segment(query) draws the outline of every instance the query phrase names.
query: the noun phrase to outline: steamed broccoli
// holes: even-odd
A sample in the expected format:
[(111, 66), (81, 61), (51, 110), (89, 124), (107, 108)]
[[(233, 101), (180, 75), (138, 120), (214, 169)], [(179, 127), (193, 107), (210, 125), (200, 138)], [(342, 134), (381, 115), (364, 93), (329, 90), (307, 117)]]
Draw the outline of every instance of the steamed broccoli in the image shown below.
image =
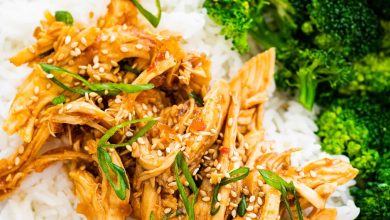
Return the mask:
[(351, 188), (351, 194), (354, 196), (356, 204), (360, 207), (361, 211), (360, 212), (359, 219), (390, 219), (390, 153), (386, 153), (382, 158), (380, 167), (377, 170), (376, 174), (374, 178), (367, 182), (360, 182), (358, 186)]
[(203, 6), (207, 9), (208, 15), (218, 24), (222, 25), (222, 33), (227, 39), (231, 39), (234, 47), (238, 52), (243, 53), (248, 52), (249, 48), (248, 41), (248, 32), (252, 25), (253, 20), (252, 15), (257, 8), (261, 7), (261, 5), (257, 5), (255, 1), (239, 0), (222, 0), (218, 1), (210, 0), (206, 0)]
[(293, 54), (289, 54), (284, 61), (282, 57), (279, 57), (285, 64), (283, 68), (280, 68), (279, 74), (276, 77), (277, 84), (280, 86), (297, 86), (299, 93), (299, 100), (306, 108), (311, 109), (313, 105), (316, 96), (317, 86), (322, 83), (329, 84), (331, 88), (336, 88), (349, 82), (353, 77), (351, 65), (341, 56), (331, 50), (327, 51), (323, 50), (307, 49), (305, 50), (298, 50)]
[(333, 154), (346, 154), (351, 160), (351, 164), (360, 170), (359, 178), (367, 178), (374, 174), (380, 161), (380, 155), (390, 150), (390, 112), (382, 111), (388, 107), (381, 104), (375, 97), (353, 97), (351, 98), (340, 98), (333, 102), (320, 116), (316, 122), (319, 128), (318, 135), (321, 139), (322, 143), (322, 149), (327, 152)]
[(383, 54), (369, 54), (362, 59), (358, 62), (354, 63), (353, 68), (355, 75), (353, 80), (346, 86), (341, 88), (340, 92), (344, 94), (352, 94), (358, 92), (359, 95), (364, 95), (368, 93), (381, 93), (390, 91), (390, 57), (386, 56)]
[(346, 55), (354, 54), (355, 55), (365, 55), (379, 48), (381, 37), (379, 20), (371, 8), (370, 9), (365, 1), (359, 0), (313, 0), (311, 4), (309, 4), (308, 9), (310, 16), (310, 23), (318, 30), (314, 34), (314, 43), (320, 48), (333, 48)]

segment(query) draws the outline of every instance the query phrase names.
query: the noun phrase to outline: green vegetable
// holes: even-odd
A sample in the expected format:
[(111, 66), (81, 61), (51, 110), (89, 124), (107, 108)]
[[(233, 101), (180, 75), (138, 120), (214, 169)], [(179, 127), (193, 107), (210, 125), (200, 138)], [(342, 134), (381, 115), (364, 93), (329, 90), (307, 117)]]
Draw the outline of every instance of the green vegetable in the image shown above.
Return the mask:
[(156, 0), (157, 10), (158, 8), (157, 16), (155, 16), (144, 8), (138, 1), (139, 0), (132, 0), (133, 3), (145, 18), (155, 27), (157, 27), (161, 19), (161, 9), (160, 0)]
[[(199, 190), (195, 183), (194, 179), (192, 177), (187, 164), (183, 155), (181, 151), (179, 151), (175, 159), (175, 176), (178, 189), (180, 195), (184, 205), (185, 206), (188, 217), (188, 219), (193, 220), (195, 219), (195, 216), (194, 205), (196, 201)], [(188, 183), (190, 188), (194, 194), (192, 201), (189, 200), (188, 196), (184, 187), (180, 180), (179, 169), (181, 169)]]
[(242, 167), (234, 170), (229, 173), (230, 177), (231, 178), (223, 178), (220, 183), (219, 183), (213, 188), (211, 205), (210, 214), (212, 215), (214, 215), (219, 212), (220, 206), (216, 207), (217, 198), (219, 191), (220, 187), (221, 187), (230, 183), (238, 181), (243, 179), (249, 175), (250, 169), (246, 167)]
[(267, 184), (281, 192), (282, 196), (282, 200), (284, 201), (286, 207), (291, 220), (293, 220), (293, 216), (288, 199), (287, 194), (288, 192), (293, 194), (296, 208), (298, 213), (298, 218), (299, 220), (303, 220), (302, 210), (301, 209), (298, 196), (295, 189), (293, 182), (288, 183), (282, 178), (276, 174), (271, 171), (267, 170), (263, 170), (259, 169), (259, 172)]
[(65, 23), (67, 25), (73, 25), (73, 18), (70, 12), (66, 11), (56, 11), (55, 13), (55, 17), (56, 21), (59, 21)]
[(62, 68), (55, 66), (47, 64), (42, 63), (39, 64), (44, 71), (49, 74), (55, 72), (59, 72), (64, 73), (73, 77), (81, 81), (85, 86), (89, 88), (88, 90), (81, 88), (71, 88), (65, 85), (54, 77), (50, 79), (56, 84), (62, 88), (69, 91), (82, 95), (86, 93), (95, 92), (102, 95), (115, 95), (121, 92), (132, 93), (140, 92), (154, 88), (154, 84), (140, 84), (136, 85), (119, 83), (92, 83), (85, 79), (79, 75), (68, 71)]
[(390, 112), (383, 110), (388, 108), (388, 104), (382, 102), (382, 98), (370, 96), (360, 97), (356, 97), (347, 98), (340, 98), (332, 102), (330, 106), (324, 110), (318, 119), (317, 124), (319, 128), (318, 135), (321, 139), (322, 143), (322, 149), (327, 152), (333, 154), (346, 154), (350, 159), (352, 165), (360, 170), (359, 175), (360, 178), (368, 178), (375, 172), (380, 160), (380, 155), (390, 150)]
[(155, 220), (155, 216), (153, 210), (150, 214), (149, 220)]
[(62, 94), (52, 99), (52, 104), (54, 105), (58, 105), (64, 103), (66, 101), (66, 97)]
[(242, 217), (245, 215), (247, 207), (245, 195), (242, 195), (242, 196), (237, 208), (237, 214)]
[(192, 92), (188, 94), (189, 96), (190, 97), (194, 99), (196, 104), (199, 106), (204, 106), (204, 102), (202, 98), (197, 94), (194, 92)]
[[(106, 150), (108, 145), (108, 140), (120, 129), (135, 123), (142, 122), (149, 122), (155, 120), (152, 118), (146, 118), (142, 119), (138, 119), (125, 122), (115, 126), (109, 129), (100, 139), (97, 145), (97, 155), (99, 164), (106, 178), (118, 197), (123, 201), (126, 197), (126, 189), (129, 189), (129, 184), (127, 180), (126, 171), (121, 167), (113, 163), (110, 155)], [(116, 179), (117, 184), (114, 183), (114, 179)]]

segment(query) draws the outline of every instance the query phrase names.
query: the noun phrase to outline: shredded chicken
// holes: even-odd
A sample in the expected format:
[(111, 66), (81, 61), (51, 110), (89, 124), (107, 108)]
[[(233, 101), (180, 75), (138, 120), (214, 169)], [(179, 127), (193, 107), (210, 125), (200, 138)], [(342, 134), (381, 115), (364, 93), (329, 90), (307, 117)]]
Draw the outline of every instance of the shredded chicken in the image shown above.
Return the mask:
[[(153, 33), (145, 24), (137, 19), (137, 8), (129, 0), (112, 0), (105, 15), (99, 19), (96, 25), (88, 26), (78, 23), (66, 25), (49, 12), (34, 33), (36, 43), (15, 55), (9, 61), (18, 66), (26, 63), (32, 68), (32, 72), (20, 87), (9, 111), (9, 116), (4, 125), (4, 130), (10, 134), (18, 133), (24, 142), (13, 155), (0, 161), (0, 199), (6, 199), (32, 171), (40, 171), (56, 161), (66, 161), (66, 168), (79, 200), (77, 211), (90, 219), (125, 219), (129, 216), (139, 219), (189, 219), (183, 196), (179, 196), (177, 177), (184, 186), (189, 199), (193, 201), (195, 219), (242, 219), (253, 218), (269, 220), (287, 217), (287, 208), (278, 189), (266, 183), (257, 169), (271, 170), (287, 182), (293, 183), (306, 219), (336, 219), (336, 210), (325, 206), (327, 200), (337, 187), (354, 178), (358, 171), (345, 161), (327, 158), (312, 162), (303, 167), (291, 166), (291, 154), (300, 150), (294, 148), (281, 153), (273, 150), (273, 142), (264, 139), (263, 116), (264, 105), (268, 99), (267, 89), (273, 78), (275, 58), (275, 49), (270, 49), (250, 59), (229, 82), (219, 81), (209, 87), (211, 78), (210, 61), (205, 54), (184, 51), (180, 46), (181, 37), (167, 31)], [(92, 90), (88, 84), (98, 85), (136, 86), (153, 84), (153, 88), (135, 92), (121, 90), (111, 95), (108, 87), (103, 91)], [(188, 188), (190, 184), (183, 170), (175, 176), (178, 152), (183, 153), (185, 162), (199, 189), (198, 195)], [(216, 202), (212, 208), (213, 192), (216, 186), (230, 177), (230, 172), (243, 167), (249, 169), (246, 177), (221, 186), (217, 192)], [(83, 83), (77, 78), (60, 71), (47, 72), (40, 64), (48, 64), (62, 68), (88, 81)], [(247, 204), (244, 215), (238, 215), (238, 204), (243, 198)], [(290, 195), (287, 199), (296, 219), (299, 214)], [(65, 98), (64, 103), (53, 103), (52, 100), (62, 94)], [(124, 126), (120, 125), (133, 120), (139, 120)], [(75, 89), (82, 89), (85, 93), (76, 93)], [(65, 86), (58, 86), (54, 79), (60, 82)], [(119, 125), (114, 134), (110, 132)], [(216, 213), (210, 214), (218, 206)]]

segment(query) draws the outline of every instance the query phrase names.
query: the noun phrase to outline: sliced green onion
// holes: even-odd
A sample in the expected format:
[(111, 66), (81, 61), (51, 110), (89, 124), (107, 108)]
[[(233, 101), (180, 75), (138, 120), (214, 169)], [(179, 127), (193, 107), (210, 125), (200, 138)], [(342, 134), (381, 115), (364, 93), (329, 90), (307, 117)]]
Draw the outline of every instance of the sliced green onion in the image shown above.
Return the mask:
[(288, 199), (288, 192), (292, 193), (294, 197), (296, 209), (297, 209), (298, 217), (299, 220), (303, 220), (303, 216), (300, 204), (299, 203), (299, 199), (294, 185), (292, 181), (288, 183), (282, 178), (278, 175), (268, 170), (264, 170), (258, 169), (259, 172), (267, 184), (281, 192), (282, 196), (282, 199), (285, 204), (286, 207), (289, 214), (290, 219), (293, 220), (293, 216)]
[(56, 11), (55, 13), (55, 17), (56, 21), (59, 21), (65, 23), (67, 25), (73, 25), (73, 17), (71, 13), (67, 11)]
[(247, 210), (246, 211), (247, 207), (245, 194), (244, 196), (243, 194), (237, 208), (237, 214), (242, 217), (244, 216)]
[(161, 18), (161, 8), (160, 1), (158, 0), (156, 0), (157, 10), (158, 8), (157, 16), (155, 16), (147, 10), (140, 4), (138, 0), (132, 0), (133, 3), (145, 18), (155, 27), (157, 27), (160, 22)]
[(80, 88), (71, 88), (67, 86), (54, 77), (50, 79), (56, 84), (62, 88), (69, 91), (79, 94), (83, 95), (86, 93), (95, 92), (102, 95), (115, 95), (121, 92), (134, 93), (152, 89), (155, 86), (152, 84), (139, 84), (135, 85), (131, 84), (115, 83), (92, 83), (85, 79), (79, 75), (71, 72), (59, 67), (47, 64), (43, 63), (39, 64), (44, 72), (50, 74), (54, 71), (64, 73), (73, 77), (81, 81), (84, 85), (90, 89), (88, 90)]
[(150, 214), (149, 220), (155, 220), (155, 216), (153, 210)]
[(64, 103), (66, 101), (66, 97), (62, 94), (52, 99), (52, 104), (54, 105), (58, 105)]
[[(157, 122), (158, 121), (153, 118), (146, 118), (142, 119), (139, 119), (143, 121), (137, 121), (140, 122), (146, 122), (147, 120), (147, 124), (140, 129), (136, 134), (134, 134), (130, 140), (124, 143), (116, 144), (107, 144), (106, 147), (111, 148), (124, 147), (128, 145), (130, 145), (136, 141), (137, 141), (138, 138), (144, 136), (148, 130), (150, 130)], [(133, 122), (136, 123), (138, 122)]]
[[(155, 121), (155, 118), (145, 118), (141, 119), (138, 119), (124, 122), (109, 129), (100, 139), (97, 145), (97, 155), (99, 164), (106, 178), (118, 197), (123, 201), (126, 197), (126, 189), (129, 189), (129, 185), (126, 174), (125, 170), (121, 167), (113, 163), (110, 154), (106, 151), (106, 147), (108, 144), (108, 140), (120, 129), (135, 123), (142, 122), (146, 122)], [(113, 173), (117, 181), (117, 184), (115, 184), (112, 175)]]
[[(126, 190), (129, 189), (129, 183), (128, 183), (126, 174), (125, 170), (121, 167), (113, 163), (111, 157), (107, 151), (102, 147), (98, 145), (97, 149), (97, 153), (98, 161), (100, 167), (109, 183), (114, 190), (119, 199), (124, 200), (126, 197)], [(117, 179), (116, 180), (117, 184), (114, 183), (114, 181), (113, 177)], [(111, 173), (115, 175), (112, 176)]]
[[(106, 148), (111, 147), (123, 147), (127, 145), (131, 144), (140, 137), (144, 135), (156, 122), (156, 118), (152, 118), (148, 117), (150, 118), (137, 119), (124, 122), (113, 127), (106, 131), (106, 132), (100, 139), (98, 143), (98, 146)], [(140, 129), (140, 131), (130, 139), (130, 141), (126, 143), (120, 144), (109, 144), (108, 141), (118, 130), (124, 127), (128, 126), (132, 124), (138, 123), (141, 122), (147, 122), (152, 124), (145, 128), (146, 126)]]
[(204, 106), (204, 102), (202, 98), (194, 92), (192, 92), (188, 94), (189, 96), (190, 97), (194, 99), (196, 104), (199, 106)]
[(214, 215), (219, 212), (220, 206), (216, 207), (215, 206), (217, 202), (217, 198), (219, 191), (220, 187), (228, 184), (234, 182), (238, 181), (243, 179), (249, 175), (250, 169), (246, 167), (242, 167), (232, 171), (229, 173), (230, 177), (231, 178), (223, 178), (220, 183), (215, 186), (213, 190), (212, 197), (210, 213), (212, 215)]
[[(195, 215), (194, 206), (199, 190), (194, 181), (189, 171), (189, 169), (184, 157), (181, 151), (179, 151), (175, 159), (175, 176), (178, 189), (180, 195), (184, 205), (187, 212), (188, 218), (189, 220), (193, 220), (195, 219)], [(189, 186), (194, 193), (194, 196), (192, 201), (190, 203), (188, 196), (184, 187), (180, 180), (179, 169), (180, 168), (186, 178), (186, 179), (189, 183)]]

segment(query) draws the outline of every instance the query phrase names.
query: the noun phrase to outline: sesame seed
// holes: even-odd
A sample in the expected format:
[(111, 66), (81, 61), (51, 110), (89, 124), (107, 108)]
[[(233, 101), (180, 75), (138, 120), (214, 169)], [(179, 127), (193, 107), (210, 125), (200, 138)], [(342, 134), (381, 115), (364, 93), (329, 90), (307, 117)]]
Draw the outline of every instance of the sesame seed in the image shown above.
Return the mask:
[(161, 193), (162, 187), (160, 185), (157, 189), (157, 194), (160, 194)]
[(97, 55), (96, 54), (93, 58), (93, 63), (99, 63), (99, 56)]
[(101, 51), (103, 54), (108, 54), (108, 50), (104, 49)]
[(255, 213), (248, 213), (247, 216), (253, 219), (257, 217)]
[(211, 130), (210, 128), (210, 132), (213, 134), (216, 134), (217, 132), (217, 130), (213, 128)]
[(169, 214), (171, 212), (171, 208), (165, 208), (164, 211), (165, 214)]
[(113, 67), (117, 67), (118, 65), (118, 63), (116, 61), (112, 60), (110, 62)]
[(91, 67), (94, 69), (98, 69), (100, 66), (100, 64), (98, 63), (93, 63), (95, 64)]
[(72, 42), (70, 45), (72, 49), (73, 47), (73, 49), (77, 47), (79, 43), (77, 42)]
[(161, 150), (158, 150), (157, 153), (157, 155), (161, 157), (163, 154)]
[(235, 207), (234, 208), (238, 207), (238, 205), (232, 202), (231, 203), (230, 201), (229, 206)]
[(116, 36), (114, 35), (113, 34), (110, 38), (110, 42), (114, 42), (116, 40)]
[(251, 220), (251, 218), (249, 217), (245, 217), (245, 220)]
[(228, 120), (228, 125), (230, 128), (233, 124), (233, 120), (234, 119), (230, 118)]
[(65, 42), (64, 40), (66, 46), (68, 44), (71, 42), (71, 35), (70, 37), (69, 35), (65, 37)]
[(145, 142), (143, 138), (141, 137), (140, 136), (137, 140), (138, 143), (141, 144), (145, 144)]
[(262, 197), (258, 197), (257, 199), (257, 203), (260, 205), (264, 204), (263, 203), (262, 199), (260, 198)]
[(138, 49), (142, 49), (143, 47), (144, 46), (140, 44), (136, 44), (135, 47)]
[(101, 38), (102, 41), (107, 41), (109, 37), (106, 35), (102, 35)]
[(125, 135), (128, 137), (134, 136), (133, 135), (133, 133), (131, 131), (127, 131)]
[(176, 182), (175, 182), (171, 182), (167, 185), (171, 187), (178, 185), (177, 184)]
[(251, 197), (250, 195), (249, 202), (254, 202), (256, 198), (253, 194)]
[(121, 52), (125, 53), (129, 51), (127, 47), (123, 46), (121, 46), (120, 49)]
[(263, 197), (264, 196), (264, 192), (260, 192), (258, 193), (260, 197)]
[(122, 30), (125, 31), (128, 29), (127, 25), (125, 24), (122, 25)]
[(105, 69), (103, 67), (99, 67), (99, 72), (104, 73)]
[(132, 150), (132, 146), (128, 145), (126, 145), (126, 149), (131, 152)]
[(54, 77), (54, 75), (52, 74), (47, 74), (46, 77), (50, 79)]
[(78, 56), (76, 52), (72, 50), (71, 49), (70, 54), (71, 56), (76, 57)]
[(249, 211), (253, 211), (253, 207), (254, 209), (253, 205), (249, 205), (246, 210)]
[(165, 53), (165, 59), (169, 59), (170, 58), (170, 54), (167, 50)]
[(310, 173), (311, 176), (315, 178), (317, 176), (316, 172), (315, 172), (311, 170)]
[(235, 218), (237, 214), (236, 211), (236, 209), (233, 209), (231, 213), (232, 217)]
[(15, 161), (15, 164), (16, 166), (20, 164), (20, 158), (18, 157), (16, 157), (14, 163)]
[(218, 193), (217, 197), (217, 201), (221, 201), (221, 197), (222, 197), (220, 193)]
[(66, 105), (65, 109), (68, 110), (70, 110), (72, 108), (72, 104), (67, 104), (69, 105)]
[(263, 182), (260, 180), (257, 181), (259, 187), (262, 187), (263, 186)]
[(81, 43), (85, 46), (87, 46), (87, 41), (85, 37), (81, 37), (80, 42), (81, 40)]
[(34, 94), (37, 95), (39, 94), (40, 89), (37, 85), (34, 89)]
[(77, 46), (74, 50), (76, 54), (76, 56), (79, 56), (81, 53), (81, 51)]
[(88, 94), (90, 95), (88, 96), (93, 97), (97, 97), (99, 95), (95, 92), (92, 92)]
[(207, 197), (202, 197), (202, 201), (206, 202), (210, 201), (210, 197), (206, 196)]
[(245, 188), (244, 187), (243, 192), (245, 195), (249, 195), (249, 190)]
[(51, 58), (50, 58), (46, 61), (50, 64), (51, 63), (53, 63), (53, 59)]
[(208, 196), (207, 195), (207, 193), (203, 190), (201, 190), (199, 191), (201, 196), (204, 197)]
[(237, 196), (237, 193), (236, 192), (232, 190), (233, 191), (230, 191), (231, 196), (234, 198), (238, 197)]
[(61, 53), (58, 57), (57, 59), (58, 61), (62, 60), (65, 56), (65, 54)]

